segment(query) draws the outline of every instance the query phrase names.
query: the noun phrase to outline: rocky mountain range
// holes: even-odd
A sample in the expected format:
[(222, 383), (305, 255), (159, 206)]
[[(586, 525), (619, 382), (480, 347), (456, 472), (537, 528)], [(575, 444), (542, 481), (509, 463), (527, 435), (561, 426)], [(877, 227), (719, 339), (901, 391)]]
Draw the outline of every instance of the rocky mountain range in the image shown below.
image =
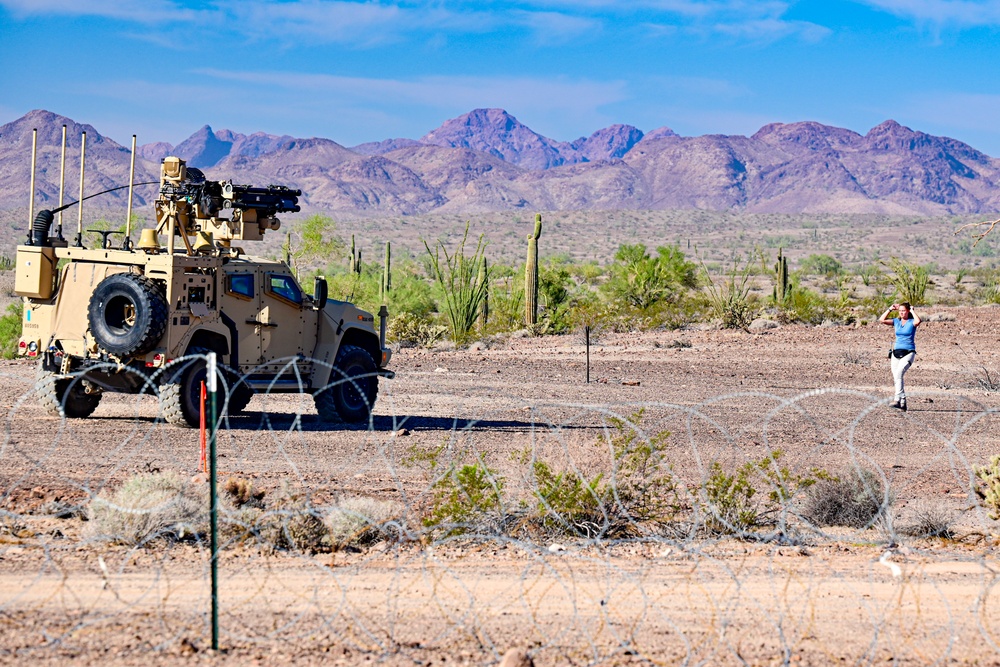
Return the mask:
[[(306, 208), (344, 215), (413, 215), (436, 212), (461, 214), (522, 209), (532, 211), (650, 209), (697, 209), (787, 213), (992, 214), (1000, 210), (1000, 161), (961, 142), (916, 131), (889, 120), (862, 134), (813, 122), (767, 125), (751, 136), (708, 135), (685, 138), (665, 127), (646, 133), (631, 125), (612, 125), (570, 142), (553, 140), (535, 132), (502, 109), (478, 109), (448, 121), (416, 140), (399, 138), (346, 147), (328, 139), (238, 133), (204, 126), (175, 147), (163, 142), (146, 143), (137, 150), (137, 182), (157, 180), (159, 159), (169, 154), (179, 155), (214, 178), (257, 184), (279, 183), (303, 189)], [(39, 171), (36, 175), (36, 206), (51, 206), (59, 194), (60, 127), (66, 123), (70, 146), (67, 161), (67, 201), (77, 198), (80, 132), (87, 131), (86, 194), (127, 183), (130, 151), (92, 128), (48, 111), (36, 110), (0, 127), (0, 180), (5, 194), (0, 209), (27, 206), (32, 128), (38, 128)], [(138, 190), (138, 205), (156, 195), (154, 186)], [(126, 196), (119, 190), (106, 204)]]

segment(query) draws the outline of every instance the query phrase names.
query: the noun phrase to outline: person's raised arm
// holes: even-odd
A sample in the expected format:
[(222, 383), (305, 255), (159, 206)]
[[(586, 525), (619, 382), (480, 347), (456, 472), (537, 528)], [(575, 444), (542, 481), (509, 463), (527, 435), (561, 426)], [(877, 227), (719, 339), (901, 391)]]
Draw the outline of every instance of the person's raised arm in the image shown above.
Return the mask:
[(917, 327), (922, 322), (921, 318), (917, 315), (911, 307), (910, 312), (910, 316), (913, 320), (914, 327)]
[(893, 318), (889, 317), (889, 316), (892, 311), (897, 309), (898, 305), (893, 303), (879, 318), (879, 322), (886, 325), (893, 325)]

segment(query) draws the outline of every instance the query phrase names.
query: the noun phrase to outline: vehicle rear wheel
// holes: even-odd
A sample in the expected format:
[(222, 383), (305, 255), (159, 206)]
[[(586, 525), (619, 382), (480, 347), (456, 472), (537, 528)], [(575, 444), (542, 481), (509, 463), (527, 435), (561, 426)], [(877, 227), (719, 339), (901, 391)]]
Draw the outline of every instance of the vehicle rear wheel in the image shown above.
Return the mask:
[[(189, 358), (175, 362), (176, 368), (167, 368), (164, 372), (165, 381), (160, 384), (160, 395), (161, 409), (165, 422), (180, 426), (199, 427), (201, 410), (201, 383), (207, 379), (207, 361), (205, 357), (212, 351), (204, 348), (193, 348), (188, 352)], [(254, 390), (242, 382), (239, 374), (226, 367), (221, 367), (225, 377), (225, 383), (219, 382), (220, 391), (229, 391), (229, 400), (225, 414), (234, 415), (241, 413), (248, 405), (254, 394)], [(218, 406), (221, 411), (225, 405), (221, 396), (218, 399)]]
[(39, 369), (36, 380), (36, 392), (40, 404), (50, 415), (77, 419), (89, 417), (96, 409), (100, 402), (102, 394), (99, 390), (87, 394), (87, 388), (81, 378), (62, 378), (51, 372)]
[(318, 415), (323, 421), (332, 422), (361, 423), (369, 419), (378, 394), (378, 383), (377, 368), (369, 353), (362, 348), (350, 345), (342, 345), (338, 353), (328, 386), (314, 394), (314, 400)]
[(100, 347), (112, 354), (119, 356), (131, 356), (145, 353), (154, 348), (166, 330), (168, 315), (168, 307), (165, 296), (155, 281), (142, 275), (127, 273), (118, 273), (107, 277), (98, 284), (91, 297), (88, 307), (88, 322), (91, 333)]
[(207, 360), (202, 356), (193, 356), (207, 354), (209, 350), (191, 349), (188, 357), (172, 363), (176, 367), (164, 369), (165, 379), (159, 386), (161, 412), (165, 421), (178, 426), (189, 427), (199, 427), (201, 410), (200, 396), (201, 384), (207, 378)]

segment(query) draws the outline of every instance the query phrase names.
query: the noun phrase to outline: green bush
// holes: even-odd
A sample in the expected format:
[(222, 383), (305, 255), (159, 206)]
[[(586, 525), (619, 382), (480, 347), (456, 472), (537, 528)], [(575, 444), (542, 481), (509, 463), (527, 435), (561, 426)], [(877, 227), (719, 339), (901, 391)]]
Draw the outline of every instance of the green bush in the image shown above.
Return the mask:
[(816, 325), (828, 320), (837, 321), (844, 321), (848, 316), (848, 310), (845, 301), (827, 299), (812, 290), (796, 285), (779, 309), (779, 319), (786, 322), (798, 322)]
[(708, 476), (702, 485), (707, 528), (713, 532), (729, 534), (742, 534), (759, 526), (774, 525), (788, 511), (791, 500), (799, 491), (811, 487), (819, 480), (830, 477), (823, 471), (813, 468), (807, 476), (798, 474), (778, 463), (783, 453), (779, 450), (775, 450), (759, 460), (747, 462), (729, 474), (717, 460), (710, 466)]
[(609, 278), (602, 288), (611, 301), (622, 302), (640, 310), (644, 310), (660, 302), (673, 300), (686, 290), (697, 286), (696, 265), (686, 259), (677, 245), (657, 247), (656, 256), (649, 256), (645, 244), (631, 245), (621, 245), (615, 255), (614, 262), (609, 269)]
[(492, 521), (500, 519), (501, 495), (505, 481), (481, 462), (458, 467), (452, 466), (436, 480), (432, 487), (431, 506), (423, 518), (423, 525), (428, 528), (442, 528), (450, 535), (474, 532)]
[(386, 336), (388, 341), (397, 343), (402, 347), (431, 347), (443, 339), (447, 333), (447, 327), (435, 323), (428, 318), (405, 312), (389, 319), (387, 326)]
[(16, 358), (18, 350), (18, 344), (22, 334), (23, 312), (23, 305), (20, 303), (13, 303), (8, 305), (6, 312), (3, 316), (0, 316), (0, 357), (7, 359), (11, 359)]
[(843, 268), (840, 262), (831, 256), (826, 254), (811, 254), (799, 263), (799, 268), (800, 272), (806, 275), (818, 275), (830, 277), (836, 276), (843, 272)]
[(582, 532), (588, 536), (594, 536), (600, 532), (607, 519), (604, 508), (609, 490), (601, 485), (602, 474), (598, 474), (591, 479), (585, 480), (577, 472), (567, 471), (554, 473), (548, 464), (537, 460), (532, 467), (534, 491), (538, 501), (537, 512), (546, 527), (559, 527), (569, 533)]

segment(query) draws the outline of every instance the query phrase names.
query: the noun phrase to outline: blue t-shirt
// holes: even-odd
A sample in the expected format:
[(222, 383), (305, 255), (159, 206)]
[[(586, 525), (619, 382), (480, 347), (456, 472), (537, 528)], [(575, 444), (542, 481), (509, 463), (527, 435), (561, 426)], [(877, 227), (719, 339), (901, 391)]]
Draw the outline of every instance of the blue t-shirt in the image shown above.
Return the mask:
[(895, 340), (894, 349), (915, 350), (915, 327), (913, 317), (906, 320), (894, 317), (893, 321), (895, 333)]

